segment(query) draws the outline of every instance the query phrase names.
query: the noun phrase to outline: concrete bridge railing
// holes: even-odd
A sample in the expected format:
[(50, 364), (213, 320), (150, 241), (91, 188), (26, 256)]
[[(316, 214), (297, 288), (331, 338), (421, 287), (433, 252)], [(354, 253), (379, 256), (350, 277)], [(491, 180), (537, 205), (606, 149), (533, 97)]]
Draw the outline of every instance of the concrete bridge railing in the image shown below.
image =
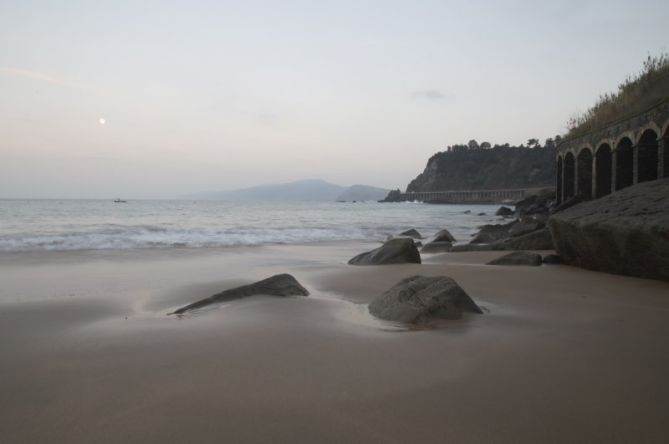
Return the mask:
[(454, 190), (442, 191), (420, 192), (408, 192), (400, 194), (399, 201), (419, 201), (429, 203), (461, 204), (490, 203), (511, 203), (522, 199), (541, 190), (542, 188), (526, 189), (508, 189), (486, 190)]

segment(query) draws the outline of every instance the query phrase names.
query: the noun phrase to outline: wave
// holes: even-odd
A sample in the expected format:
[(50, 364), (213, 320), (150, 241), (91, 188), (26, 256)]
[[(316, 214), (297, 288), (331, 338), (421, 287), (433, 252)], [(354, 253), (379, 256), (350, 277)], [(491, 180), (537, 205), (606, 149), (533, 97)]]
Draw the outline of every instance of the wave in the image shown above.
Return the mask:
[(190, 229), (148, 225), (125, 226), (121, 225), (106, 225), (87, 230), (44, 233), (19, 233), (7, 235), (0, 235), (0, 251), (8, 252), (37, 251), (106, 250), (152, 248), (197, 248), (264, 245), (271, 244), (290, 244), (322, 241), (383, 239), (388, 233), (377, 229), (359, 228), (290, 227), (278, 228), (231, 228), (222, 230), (199, 228)]

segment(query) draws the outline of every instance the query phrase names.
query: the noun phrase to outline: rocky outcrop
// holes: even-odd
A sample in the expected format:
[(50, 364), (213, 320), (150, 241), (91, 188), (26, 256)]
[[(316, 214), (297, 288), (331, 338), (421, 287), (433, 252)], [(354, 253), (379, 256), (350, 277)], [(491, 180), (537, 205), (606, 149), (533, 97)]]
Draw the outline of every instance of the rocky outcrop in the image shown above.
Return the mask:
[(516, 252), (510, 253), (489, 262), (488, 265), (511, 265), (516, 266), (520, 265), (531, 266), (539, 266), (542, 262), (542, 258), (539, 254), (522, 251), (518, 251)]
[(414, 239), (421, 239), (423, 238), (419, 232), (417, 230), (413, 229), (410, 229), (399, 234), (402, 236), (410, 237)]
[(511, 237), (515, 237), (524, 235), (540, 229), (544, 228), (545, 224), (544, 222), (530, 217), (519, 219), (517, 223), (513, 224), (509, 229), (509, 234)]
[(395, 189), (397, 190), (392, 190), (388, 192), (387, 196), (382, 200), (378, 201), (381, 202), (400, 202), (401, 200), (401, 193), (400, 189)]
[(548, 212), (554, 203), (556, 195), (554, 189), (544, 189), (535, 194), (531, 195), (526, 198), (516, 202), (515, 207), (518, 214), (522, 216), (526, 215), (548, 213)]
[(521, 250), (554, 250), (552, 237), (548, 228), (544, 228), (521, 236), (503, 239), (492, 243), (482, 244), (477, 244), (471, 243), (469, 244), (455, 245), (451, 248), (450, 252), (483, 251)]
[(452, 243), (447, 241), (434, 241), (428, 243), (422, 247), (421, 252), (426, 253), (438, 253), (449, 252), (452, 247)]
[(420, 254), (413, 240), (409, 238), (395, 238), (386, 242), (380, 247), (371, 251), (359, 254), (347, 262), (351, 265), (377, 265), (406, 263), (414, 263), (421, 264)]
[(463, 311), (481, 314), (482, 310), (454, 280), (446, 276), (429, 277), (417, 276), (412, 276), (401, 281), (372, 301), (369, 306), (369, 310), (372, 315), (385, 320), (413, 324), (421, 324), (437, 319), (461, 319)]
[(308, 296), (309, 292), (290, 274), (278, 274), (252, 284), (230, 289), (182, 307), (169, 314), (182, 314), (187, 311), (204, 307), (213, 304), (226, 302), (255, 295), (282, 296)]
[(582, 203), (555, 214), (549, 219), (549, 226), (558, 252), (563, 263), (600, 271), (669, 281), (669, 179), (662, 179), (629, 187), (599, 199)]
[(544, 256), (542, 261), (544, 264), (555, 265), (560, 264), (561, 262), (560, 256), (555, 254), (549, 254)]
[(506, 224), (490, 224), (481, 226), (479, 231), (472, 239), (469, 243), (476, 244), (487, 244), (502, 240), (510, 237), (510, 229), (516, 221)]
[(510, 217), (514, 215), (514, 210), (504, 206), (502, 206), (496, 211), (495, 215), (498, 216), (506, 217)]
[(440, 242), (444, 241), (449, 242), (455, 242), (456, 240), (452, 234), (446, 229), (442, 229), (434, 235), (433, 242)]

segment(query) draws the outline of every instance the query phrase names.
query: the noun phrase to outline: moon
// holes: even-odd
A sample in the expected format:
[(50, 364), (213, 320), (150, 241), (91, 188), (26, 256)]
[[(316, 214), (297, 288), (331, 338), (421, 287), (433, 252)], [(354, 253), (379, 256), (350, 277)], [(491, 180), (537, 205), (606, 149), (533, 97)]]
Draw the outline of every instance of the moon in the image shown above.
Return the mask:
[(105, 125), (106, 123), (106, 119), (104, 118), (99, 118), (99, 120), (98, 121), (100, 125)]

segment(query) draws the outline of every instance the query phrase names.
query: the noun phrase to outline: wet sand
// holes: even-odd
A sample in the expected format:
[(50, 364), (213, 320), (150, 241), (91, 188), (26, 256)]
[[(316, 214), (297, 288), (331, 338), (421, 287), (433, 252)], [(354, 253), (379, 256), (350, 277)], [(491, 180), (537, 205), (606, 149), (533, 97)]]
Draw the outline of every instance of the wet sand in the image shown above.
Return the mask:
[[(669, 436), (669, 284), (587, 271), (566, 266), (506, 267), (482, 265), (500, 252), (459, 253), (424, 256), (425, 264), (366, 267), (346, 266), (344, 261), (376, 244), (343, 242), (337, 243), (232, 249), (18, 254), (0, 255), (0, 417), (2, 442), (311, 442), (408, 443), (666, 442)], [(376, 320), (366, 313), (366, 303), (400, 279), (415, 274), (452, 276), (487, 312), (483, 315), (470, 315), (436, 329), (410, 330)], [(251, 297), (178, 318), (164, 315), (176, 307), (238, 284), (250, 282), (280, 272), (290, 272), (313, 294), (307, 298)]]

